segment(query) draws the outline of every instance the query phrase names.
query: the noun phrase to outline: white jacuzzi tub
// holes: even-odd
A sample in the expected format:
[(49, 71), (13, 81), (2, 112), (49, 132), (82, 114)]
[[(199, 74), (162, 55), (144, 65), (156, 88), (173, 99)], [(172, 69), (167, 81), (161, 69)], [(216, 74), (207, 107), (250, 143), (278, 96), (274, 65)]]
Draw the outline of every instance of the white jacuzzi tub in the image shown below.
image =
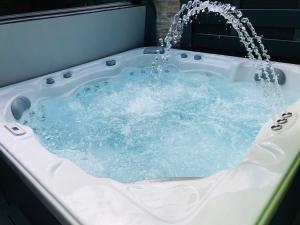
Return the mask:
[[(29, 98), (32, 104), (43, 98), (51, 96), (64, 95), (73, 90), (81, 84), (99, 77), (117, 73), (127, 66), (143, 67), (151, 65), (153, 54), (143, 54), (143, 48), (134, 50), (31, 80), (6, 87), (0, 89), (0, 150), (4, 156), (54, 214), (64, 223), (68, 224), (95, 225), (141, 224), (154, 225), (172, 224), (205, 225), (242, 225), (267, 224), (278, 204), (299, 165), (300, 129), (300, 122), (297, 115), (300, 115), (300, 101), (287, 108), (293, 115), (281, 131), (271, 131), (271, 121), (262, 128), (255, 142), (245, 158), (238, 166), (230, 170), (222, 171), (203, 179), (191, 179), (159, 181), (146, 181), (126, 184), (115, 181), (111, 179), (97, 178), (87, 174), (69, 160), (57, 157), (42, 146), (30, 128), (18, 123), (11, 112), (11, 104), (16, 97), (25, 96)], [(254, 71), (247, 59), (225, 56), (201, 53), (202, 60), (194, 60), (195, 52), (172, 50), (169, 63), (175, 64), (182, 70), (208, 69), (227, 77), (233, 81), (238, 80), (253, 80)], [(300, 66), (280, 63), (275, 63), (275, 67), (280, 68), (286, 75), (286, 83), (282, 86), (283, 92), (296, 91), (300, 82)], [(113, 66), (105, 66), (107, 59), (115, 59), (117, 63)], [(55, 79), (55, 83), (51, 85), (44, 84), (48, 77)], [(62, 77), (67, 72), (72, 72), (72, 79), (66, 79)], [(180, 58), (182, 51), (188, 54), (187, 58)]]

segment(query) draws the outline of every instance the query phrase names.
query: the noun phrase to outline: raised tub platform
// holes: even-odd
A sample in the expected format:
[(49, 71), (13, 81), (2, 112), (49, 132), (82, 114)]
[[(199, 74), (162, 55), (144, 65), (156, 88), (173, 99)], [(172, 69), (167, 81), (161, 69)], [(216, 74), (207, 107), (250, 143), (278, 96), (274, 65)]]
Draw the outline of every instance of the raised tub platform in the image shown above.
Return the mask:
[[(164, 225), (168, 224), (205, 225), (242, 225), (267, 224), (271, 217), (300, 163), (299, 151), (300, 147), (300, 123), (298, 115), (300, 115), (300, 101), (288, 107), (288, 111), (294, 114), (281, 131), (271, 131), (271, 120), (262, 128), (246, 157), (238, 166), (230, 170), (222, 171), (204, 179), (179, 180), (155, 182), (148, 181), (126, 184), (115, 181), (111, 179), (97, 178), (87, 174), (73, 163), (66, 159), (60, 158), (51, 153), (41, 145), (30, 128), (19, 124), (11, 110), (11, 103), (19, 96), (26, 96), (34, 104), (41, 99), (47, 97), (67, 94), (83, 83), (104, 76), (116, 74), (126, 67), (130, 66), (141, 67), (150, 65), (155, 55), (151, 54), (143, 54), (145, 49), (141, 48), (106, 58), (31, 80), (5, 87), (0, 89), (0, 150), (15, 169), (63, 224), (83, 225), (114, 224)], [(172, 50), (169, 63), (175, 64), (182, 70), (211, 70), (234, 81), (239, 80), (254, 80), (254, 70), (247, 59), (217, 55), (176, 50)], [(280, 63), (273, 64), (286, 74), (286, 81), (282, 88), (284, 92), (297, 91), (300, 83), (300, 66)], [(66, 78), (70, 72), (73, 77)], [(26, 109), (26, 103), (22, 108)], [(186, 54), (183, 58), (182, 53)], [(54, 84), (51, 79), (55, 80)]]

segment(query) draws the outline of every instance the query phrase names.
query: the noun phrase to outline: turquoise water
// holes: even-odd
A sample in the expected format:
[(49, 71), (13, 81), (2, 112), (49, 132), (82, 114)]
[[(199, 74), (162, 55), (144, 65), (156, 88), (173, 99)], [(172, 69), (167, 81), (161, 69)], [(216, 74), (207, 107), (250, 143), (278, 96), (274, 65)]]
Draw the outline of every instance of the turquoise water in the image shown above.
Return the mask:
[(195, 71), (183, 73), (172, 67), (168, 67), (160, 74), (151, 74), (149, 68), (127, 68), (114, 77), (93, 81), (78, 88), (72, 95), (44, 100), (40, 102), (23, 115), (22, 122), (32, 128), (44, 146), (51, 152), (61, 157), (68, 158), (88, 173), (98, 177), (108, 177), (124, 182), (129, 182), (146, 179), (152, 179), (176, 177), (206, 177), (218, 171), (236, 166), (243, 158), (254, 140), (260, 128), (270, 117), (270, 111), (264, 101), (262, 92), (255, 82), (233, 82), (208, 72)]

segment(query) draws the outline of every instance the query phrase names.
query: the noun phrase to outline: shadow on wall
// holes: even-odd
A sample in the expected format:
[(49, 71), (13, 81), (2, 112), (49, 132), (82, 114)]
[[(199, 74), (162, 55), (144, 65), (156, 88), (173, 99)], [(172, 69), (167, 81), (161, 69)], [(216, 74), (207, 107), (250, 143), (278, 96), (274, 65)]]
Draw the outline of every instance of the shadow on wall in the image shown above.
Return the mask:
[[(7, 15), (33, 12), (49, 10), (58, 9), (72, 8), (77, 7), (90, 6), (97, 5), (105, 3), (111, 3), (120, 1), (118, 0), (42, 0), (44, 1), (36, 0), (1, 0), (0, 3), (0, 16)], [(130, 1), (133, 2), (135, 1)]]

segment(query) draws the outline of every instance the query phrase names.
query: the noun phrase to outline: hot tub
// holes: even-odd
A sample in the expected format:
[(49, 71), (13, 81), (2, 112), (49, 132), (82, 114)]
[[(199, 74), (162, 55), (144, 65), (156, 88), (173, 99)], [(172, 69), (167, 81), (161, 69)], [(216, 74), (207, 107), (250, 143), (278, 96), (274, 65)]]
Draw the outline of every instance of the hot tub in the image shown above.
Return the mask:
[[(226, 155), (238, 155), (243, 158), (233, 163), (217, 166), (201, 174), (193, 170), (198, 161), (193, 162), (191, 169), (188, 164), (195, 158), (192, 151), (190, 159), (181, 161), (185, 166), (183, 171), (173, 174), (177, 166), (171, 165), (169, 173), (157, 174), (165, 169), (158, 164), (152, 164), (154, 173), (148, 176), (149, 167), (139, 167), (144, 173), (122, 180), (128, 174), (119, 175), (121, 170), (116, 162), (108, 174), (93, 172), (91, 165), (97, 165), (98, 161), (94, 161), (93, 157), (85, 159), (86, 165), (76, 161), (73, 152), (61, 155), (56, 153), (51, 146), (47, 149), (47, 143), (49, 133), (58, 127), (44, 127), (43, 132), (38, 128), (42, 125), (35, 120), (29, 121), (43, 104), (52, 104), (53, 100), (58, 98), (57, 111), (54, 104), (48, 114), (59, 112), (62, 114), (61, 120), (54, 116), (54, 121), (67, 125), (69, 116), (64, 117), (65, 110), (60, 108), (62, 99), (80, 95), (91, 91), (91, 84), (100, 89), (98, 81), (105, 85), (112, 79), (117, 80), (113, 91), (109, 89), (104, 93), (117, 97), (108, 100), (106, 104), (121, 104), (127, 98), (117, 101), (127, 92), (116, 92), (123, 78), (116, 74), (125, 73), (129, 77), (138, 71), (139, 76), (153, 76), (155, 82), (160, 82), (159, 74), (145, 71), (144, 68), (149, 67), (158, 53), (155, 48), (140, 48), (72, 68), (6, 87), (0, 89), (0, 149), (3, 155), (56, 216), (65, 224), (98, 225), (118, 224), (161, 225), (165, 224), (242, 225), (267, 224), (299, 165), (300, 123), (298, 116), (300, 112), (300, 102), (295, 101), (299, 96), (297, 89), (300, 82), (300, 67), (293, 64), (273, 63), (284, 77), (281, 87), (283, 92), (293, 104), (288, 107), (287, 111), (292, 113), (282, 125), (280, 130), (271, 130), (273, 124), (271, 120), (263, 125), (251, 146), (244, 154), (238, 151), (240, 143), (236, 140), (235, 152), (226, 152), (225, 148), (210, 160), (209, 164), (226, 161)], [(255, 84), (255, 72), (250, 61), (242, 58), (177, 50), (172, 50), (164, 72), (170, 83), (174, 78), (170, 74), (175, 74), (174, 69), (190, 76), (192, 86), (218, 77), (217, 86), (228, 85)], [(142, 102), (137, 97), (126, 110), (131, 113), (150, 114), (157, 113), (157, 106), (151, 97), (157, 89), (153, 92), (139, 93), (148, 101)], [(73, 136), (79, 133), (80, 124), (78, 130), (61, 130), (65, 135), (55, 146), (63, 145), (69, 141), (68, 135)], [(186, 93), (180, 85), (173, 90), (176, 94), (167, 96), (166, 101)], [(179, 124), (175, 124), (164, 137), (169, 137)], [(205, 96), (200, 96), (193, 90), (191, 96), (197, 100)], [(78, 104), (69, 104), (74, 111), (80, 111)], [(170, 124), (174, 124), (182, 115), (176, 115)], [(188, 148), (181, 147), (187, 152), (193, 146), (189, 139)], [(261, 106), (263, 99), (256, 99), (257, 107)], [(129, 85), (125, 91), (129, 92), (136, 89)], [(101, 112), (107, 113), (106, 106), (102, 104)], [(102, 136), (90, 137), (91, 143)], [(200, 122), (205, 121), (205, 114), (201, 114)], [(121, 142), (115, 149), (122, 148), (125, 142)], [(234, 121), (234, 112), (227, 123)], [(105, 156), (100, 155), (100, 159), (111, 156), (105, 152)], [(126, 135), (131, 130), (125, 129), (122, 134)], [(224, 142), (232, 136), (225, 134)], [(236, 89), (246, 98), (241, 90), (243, 86)], [(114, 105), (112, 105), (109, 113), (114, 113)], [(173, 138), (170, 147), (178, 140)], [(198, 80), (197, 75), (203, 76), (203, 80)], [(228, 98), (227, 91), (221, 94)], [(90, 147), (86, 141), (82, 146)], [(239, 137), (244, 138), (242, 129)], [(106, 100), (99, 98), (99, 104)], [(37, 109), (30, 115), (30, 109)], [(182, 121), (196, 121), (186, 118)], [(207, 131), (213, 125), (207, 124)], [(202, 92), (210, 94), (210, 89)], [(118, 141), (109, 139), (113, 144)], [(39, 119), (43, 120), (45, 116), (41, 115)], [(238, 105), (236, 115), (240, 112)], [(147, 124), (146, 129), (153, 128)], [(125, 146), (133, 146), (128, 142)], [(225, 109), (229, 105), (223, 104)], [(131, 160), (132, 154), (127, 157)], [(164, 138), (159, 144), (165, 142)], [(150, 119), (150, 124), (155, 123)], [(227, 121), (222, 122), (225, 126)], [(188, 128), (185, 133), (190, 132)]]

